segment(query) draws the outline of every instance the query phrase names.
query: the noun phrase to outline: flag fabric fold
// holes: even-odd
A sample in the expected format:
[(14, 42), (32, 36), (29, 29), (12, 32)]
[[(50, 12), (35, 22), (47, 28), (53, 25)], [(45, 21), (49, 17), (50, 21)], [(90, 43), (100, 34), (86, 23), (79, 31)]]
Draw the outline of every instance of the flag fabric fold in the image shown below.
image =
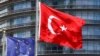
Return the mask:
[(78, 49), (82, 48), (82, 28), (85, 23), (86, 22), (82, 19), (78, 17), (71, 15), (70, 14), (61, 12), (46, 5), (47, 4), (40, 3), (40, 16), (41, 14), (40, 21), (40, 27), (39, 25), (40, 29), (40, 41), (46, 42), (49, 43), (57, 44), (65, 47), (69, 47), (74, 49)]
[(34, 47), (35, 49), (34, 45), (35, 47), (35, 42), (33, 38), (19, 38), (11, 37), (7, 37), (7, 56), (34, 56), (34, 50), (35, 52)]

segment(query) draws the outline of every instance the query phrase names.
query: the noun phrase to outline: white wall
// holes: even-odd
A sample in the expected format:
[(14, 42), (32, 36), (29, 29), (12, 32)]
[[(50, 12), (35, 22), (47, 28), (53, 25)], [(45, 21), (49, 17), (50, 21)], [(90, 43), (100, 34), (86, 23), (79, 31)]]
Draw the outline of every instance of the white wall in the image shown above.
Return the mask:
[(28, 30), (23, 31), (15, 32), (13, 36), (15, 37), (22, 38), (26, 38), (31, 37), (31, 32)]
[(5, 28), (3, 27), (9, 26), (9, 23), (7, 22), (5, 23), (0, 24), (0, 28)]
[(0, 17), (2, 17), (8, 14), (7, 11), (8, 13), (8, 9), (6, 8), (2, 10), (0, 10)]
[(9, 0), (0, 0), (0, 4), (1, 3), (8, 1)]

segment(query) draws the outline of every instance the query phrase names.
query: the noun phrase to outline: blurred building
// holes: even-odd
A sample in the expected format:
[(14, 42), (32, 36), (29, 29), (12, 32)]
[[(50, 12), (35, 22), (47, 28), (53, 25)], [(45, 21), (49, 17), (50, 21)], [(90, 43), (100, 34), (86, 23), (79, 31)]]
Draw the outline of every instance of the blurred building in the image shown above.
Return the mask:
[(70, 13), (69, 14), (77, 16), (82, 18), (86, 20), (86, 24), (83, 28), (82, 35), (83, 33), (83, 48), (79, 50), (74, 50), (69, 48), (63, 47), (56, 45), (53, 44), (41, 43), (41, 41), (38, 47), (38, 54), (41, 56), (100, 56), (100, 0), (43, 0), (41, 1), (56, 9), (60, 11), (62, 11), (66, 13)]
[[(69, 14), (74, 15), (82, 18), (86, 20), (86, 24), (83, 28), (82, 35), (83, 33), (83, 48), (79, 50), (74, 50), (69, 48), (56, 45), (52, 44), (45, 43), (41, 42), (38, 43), (38, 55), (41, 56), (100, 56), (100, 0), (43, 0), (41, 1), (52, 7), (58, 10), (62, 11), (66, 13), (71, 13)], [(3, 28), (7, 28), (7, 35), (10, 36), (23, 38), (35, 36), (35, 22), (36, 18), (35, 9), (35, 0), (0, 0), (0, 26), (1, 30)], [(0, 38), (2, 38), (2, 32), (0, 32)], [(1, 52), (2, 47), (0, 44), (0, 54)]]
[[(35, 35), (35, 1), (33, 0), (0, 0), (0, 29), (6, 28), (7, 30), (6, 29), (7, 33), (7, 36), (10, 36), (24, 38), (31, 37)], [(2, 49), (2, 46), (0, 45), (0, 55), (2, 51), (1, 47)], [(0, 32), (0, 38), (2, 38), (2, 32)]]

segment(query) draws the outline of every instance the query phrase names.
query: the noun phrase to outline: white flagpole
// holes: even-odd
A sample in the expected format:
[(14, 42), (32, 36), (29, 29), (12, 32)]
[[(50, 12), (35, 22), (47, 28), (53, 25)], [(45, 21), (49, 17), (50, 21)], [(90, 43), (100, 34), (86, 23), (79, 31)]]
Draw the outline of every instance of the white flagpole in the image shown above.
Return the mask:
[(2, 42), (2, 56), (5, 56), (6, 54), (6, 31), (7, 30), (3, 29), (3, 33)]
[(35, 33), (36, 31), (35, 36), (35, 56), (39, 56), (38, 55), (37, 51), (38, 52), (37, 50), (38, 44), (39, 32), (39, 0), (36, 0), (36, 20), (35, 31), (36, 29)]

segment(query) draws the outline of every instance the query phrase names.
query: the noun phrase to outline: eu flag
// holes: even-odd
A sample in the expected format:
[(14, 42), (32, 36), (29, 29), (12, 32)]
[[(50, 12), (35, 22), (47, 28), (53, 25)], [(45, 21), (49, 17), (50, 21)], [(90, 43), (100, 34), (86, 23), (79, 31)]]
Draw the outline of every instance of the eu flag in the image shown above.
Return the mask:
[(7, 56), (34, 56), (35, 46), (35, 42), (33, 38), (21, 38), (11, 37), (7, 37)]

